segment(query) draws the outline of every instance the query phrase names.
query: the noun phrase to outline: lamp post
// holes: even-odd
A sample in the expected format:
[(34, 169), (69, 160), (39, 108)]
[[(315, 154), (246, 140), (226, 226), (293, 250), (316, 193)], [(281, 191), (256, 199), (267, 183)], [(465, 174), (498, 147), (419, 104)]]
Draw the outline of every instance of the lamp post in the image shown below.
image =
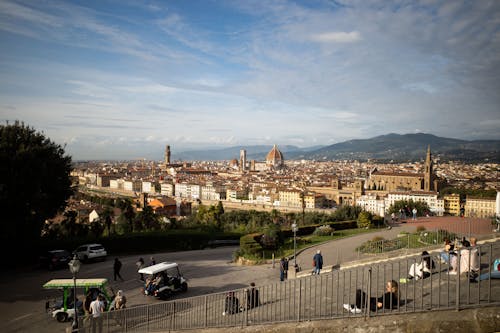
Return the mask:
[(294, 270), (296, 267), (296, 237), (297, 225), (298, 224), (294, 223), (292, 225), (292, 230), (294, 234)]
[(78, 331), (78, 320), (77, 307), (76, 286), (76, 276), (79, 271), (81, 264), (76, 254), (75, 254), (73, 258), (68, 264), (70, 271), (71, 272), (73, 276), (74, 286), (74, 312), (72, 328), (74, 332)]

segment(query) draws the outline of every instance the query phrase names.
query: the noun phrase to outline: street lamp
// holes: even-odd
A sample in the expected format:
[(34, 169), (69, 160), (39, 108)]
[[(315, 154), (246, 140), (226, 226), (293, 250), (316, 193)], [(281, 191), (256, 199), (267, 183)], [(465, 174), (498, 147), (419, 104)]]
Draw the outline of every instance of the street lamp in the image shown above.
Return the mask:
[(296, 239), (297, 225), (298, 224), (294, 223), (292, 225), (292, 230), (294, 234), (294, 270), (296, 267)]
[(73, 331), (77, 331), (78, 329), (77, 306), (76, 287), (76, 276), (80, 269), (81, 263), (76, 254), (75, 254), (73, 258), (68, 264), (70, 271), (71, 272), (73, 276), (74, 286), (74, 311), (73, 322), (72, 327)]

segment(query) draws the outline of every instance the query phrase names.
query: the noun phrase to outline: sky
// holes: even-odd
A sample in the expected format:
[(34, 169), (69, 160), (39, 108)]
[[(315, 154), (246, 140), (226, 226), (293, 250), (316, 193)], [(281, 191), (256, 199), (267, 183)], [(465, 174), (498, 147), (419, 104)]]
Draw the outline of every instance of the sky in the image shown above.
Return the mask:
[(203, 0), (173, 1), (108, 0), (90, 1), (22, 1), (0, 0), (0, 123), (23, 121), (63, 146), (73, 160), (98, 159), (162, 159), (165, 145), (170, 144), (174, 160), (176, 152), (247, 145), (294, 145), (300, 147), (323, 145), (393, 133), (405, 134), (421, 132), (465, 140), (500, 139), (500, 0), (465, 1), (310, 0), (304, 1)]

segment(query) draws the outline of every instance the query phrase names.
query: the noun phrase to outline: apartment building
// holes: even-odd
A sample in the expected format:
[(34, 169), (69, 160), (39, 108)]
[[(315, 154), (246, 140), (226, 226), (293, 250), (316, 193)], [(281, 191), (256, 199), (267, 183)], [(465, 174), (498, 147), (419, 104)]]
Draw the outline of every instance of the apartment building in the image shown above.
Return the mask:
[(465, 217), (489, 218), (495, 216), (496, 210), (496, 198), (476, 198), (467, 196), (465, 206)]
[(455, 193), (452, 194), (444, 196), (443, 201), (444, 199), (444, 213), (450, 215), (456, 216), (460, 216), (460, 195)]

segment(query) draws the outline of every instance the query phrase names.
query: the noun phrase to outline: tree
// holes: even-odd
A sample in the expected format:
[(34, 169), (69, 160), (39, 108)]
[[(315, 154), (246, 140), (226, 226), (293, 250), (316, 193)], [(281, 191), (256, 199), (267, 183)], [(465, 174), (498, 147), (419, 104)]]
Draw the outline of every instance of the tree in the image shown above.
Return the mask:
[(45, 220), (51, 218), (66, 205), (66, 201), (72, 194), (70, 174), (71, 168), (71, 157), (65, 154), (64, 148), (53, 142), (43, 134), (38, 132), (34, 129), (16, 121), (13, 125), (0, 125), (0, 208), (2, 212), (2, 233), (1, 240), (2, 246), (11, 246), (14, 242), (17, 253), (20, 249), (32, 254), (38, 243)]
[(358, 216), (357, 220), (357, 224), (358, 228), (369, 228), (369, 227), (371, 223), (370, 217), (370, 213), (369, 213), (365, 211), (361, 211)]

